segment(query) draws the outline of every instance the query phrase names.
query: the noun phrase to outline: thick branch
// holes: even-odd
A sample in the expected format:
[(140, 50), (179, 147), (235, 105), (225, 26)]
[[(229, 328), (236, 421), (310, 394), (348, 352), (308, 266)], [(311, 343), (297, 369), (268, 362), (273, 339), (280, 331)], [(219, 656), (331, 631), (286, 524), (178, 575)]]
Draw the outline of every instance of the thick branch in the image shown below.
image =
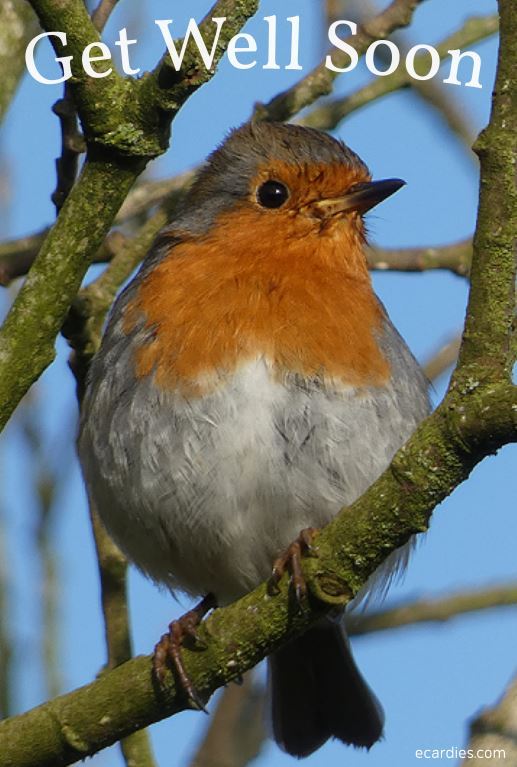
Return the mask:
[(458, 386), (468, 386), (478, 380), (479, 360), (483, 360), (484, 375), (494, 380), (504, 375), (510, 381), (513, 356), (511, 349), (511, 332), (515, 314), (515, 274), (517, 255), (517, 191), (515, 172), (517, 149), (515, 138), (517, 134), (517, 111), (515, 104), (517, 61), (517, 16), (515, 4), (510, 0), (499, 0), (501, 30), (498, 61), (498, 72), (493, 99), (492, 115), (489, 125), (480, 135), (474, 147), (480, 159), (481, 171), (478, 220), (474, 242), (474, 254), (471, 275), (471, 286), (464, 337), (460, 354), (460, 367), (454, 380)]
[[(175, 100), (164, 120), (164, 92), (157, 81), (152, 92), (141, 98), (146, 79), (135, 81), (123, 80), (115, 74), (99, 79), (88, 77), (79, 65), (81, 51), (87, 43), (98, 40), (98, 35), (81, 0), (69, 0), (65, 5), (57, 0), (32, 0), (33, 5), (46, 29), (61, 29), (67, 32), (69, 47), (66, 52), (75, 56), (74, 93), (90, 150), (90, 154), (80, 179), (68, 198), (0, 332), (0, 430), (4, 425), (22, 396), (54, 358), (54, 341), (85, 273), (130, 188), (150, 157), (164, 150), (164, 132), (168, 133), (171, 119), (191, 93), (213, 75), (205, 69), (186, 88), (184, 80), (189, 74), (180, 73), (169, 94)], [(212, 13), (234, 10), (235, 23), (226, 28), (220, 39), (218, 57), (239, 24), (243, 24), (256, 11), (256, 0), (227, 0), (215, 4)], [(54, 38), (58, 53), (61, 44)]]
[(100, 161), (90, 160), (86, 165), (80, 178), (67, 200), (55, 225), (48, 235), (42, 248), (0, 331), (0, 430), (4, 426), (20, 399), (53, 359), (55, 355), (54, 342), (89, 264), (104, 238), (115, 215), (141, 168), (137, 166), (117, 166)]
[(135, 154), (135, 143), (144, 141), (144, 137), (132, 137), (135, 110), (131, 103), (132, 83), (123, 79), (114, 69), (109, 76), (101, 78), (92, 78), (84, 71), (81, 61), (82, 52), (87, 45), (100, 42), (100, 36), (87, 11), (85, 4), (80, 0), (67, 0), (66, 4), (59, 0), (30, 0), (43, 28), (48, 31), (58, 30), (66, 32), (67, 44), (65, 48), (57, 37), (52, 37), (51, 41), (57, 56), (72, 55), (71, 65), (73, 80), (69, 81), (89, 146), (97, 144), (131, 154)]
[[(322, 62), (294, 86), (273, 98), (268, 104), (258, 106), (256, 110), (256, 118), (268, 120), (286, 121), (305, 107), (311, 104), (319, 97), (327, 95), (331, 92), (333, 83), (339, 73), (327, 68)], [(424, 0), (393, 0), (386, 10), (357, 29), (359, 34), (345, 38), (345, 42), (353, 47), (359, 54), (363, 54), (371, 43), (375, 40), (387, 37), (393, 31), (409, 25), (416, 7)], [(332, 49), (331, 53), (333, 62), (336, 67), (346, 67), (349, 63), (349, 57), (344, 52)]]

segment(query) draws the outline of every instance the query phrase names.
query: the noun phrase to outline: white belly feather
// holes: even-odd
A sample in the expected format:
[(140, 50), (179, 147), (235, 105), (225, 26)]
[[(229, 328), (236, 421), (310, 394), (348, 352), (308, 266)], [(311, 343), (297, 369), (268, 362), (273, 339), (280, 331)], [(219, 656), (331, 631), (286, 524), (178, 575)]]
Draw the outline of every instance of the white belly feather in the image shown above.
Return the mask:
[(103, 370), (94, 371), (79, 447), (87, 483), (105, 525), (126, 554), (152, 579), (195, 595), (214, 592), (221, 604), (235, 599), (269, 576), (273, 560), (305, 526), (320, 527), (330, 520), (342, 506), (355, 500), (377, 477), (426, 412), (425, 394), (410, 390), (409, 378), (394, 388), (356, 390), (345, 386), (328, 391), (319, 383), (300, 380), (293, 376), (282, 382), (276, 380), (266, 359), (260, 357), (241, 366), (221, 387), (205, 397), (188, 399), (178, 393), (156, 389), (150, 377), (119, 386), (121, 376), (113, 374), (109, 385)]

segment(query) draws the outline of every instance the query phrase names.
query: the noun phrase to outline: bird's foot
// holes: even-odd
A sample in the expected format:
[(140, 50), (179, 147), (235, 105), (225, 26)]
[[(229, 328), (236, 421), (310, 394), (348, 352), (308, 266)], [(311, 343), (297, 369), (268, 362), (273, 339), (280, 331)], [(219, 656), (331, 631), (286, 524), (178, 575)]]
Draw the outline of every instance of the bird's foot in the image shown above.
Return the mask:
[(307, 585), (302, 571), (301, 562), (303, 556), (316, 556), (315, 549), (313, 543), (319, 531), (314, 528), (305, 528), (299, 535), (279, 557), (274, 562), (271, 576), (268, 582), (268, 594), (275, 595), (279, 592), (278, 583), (287, 570), (291, 576), (291, 581), (298, 604), (303, 608), (307, 593)]
[(206, 712), (205, 706), (190, 680), (183, 663), (182, 654), (182, 646), (185, 640), (193, 642), (196, 647), (201, 648), (204, 644), (197, 632), (197, 628), (206, 614), (217, 606), (216, 599), (212, 594), (208, 594), (192, 609), (176, 620), (170, 623), (168, 632), (163, 635), (155, 647), (153, 659), (153, 672), (159, 683), (163, 683), (167, 670), (170, 666), (175, 672), (179, 683), (191, 702), (198, 708)]

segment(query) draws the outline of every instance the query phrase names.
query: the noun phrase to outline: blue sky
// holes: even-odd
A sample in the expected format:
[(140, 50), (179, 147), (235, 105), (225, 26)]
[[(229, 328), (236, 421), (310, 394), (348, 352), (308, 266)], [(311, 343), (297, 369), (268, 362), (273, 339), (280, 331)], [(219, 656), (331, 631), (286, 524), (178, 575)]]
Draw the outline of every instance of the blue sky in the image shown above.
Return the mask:
[[(463, 746), (467, 721), (483, 706), (495, 701), (514, 671), (517, 613), (508, 609), (463, 618), (441, 627), (419, 627), (357, 639), (354, 645), (357, 660), (387, 711), (386, 739), (367, 755), (331, 742), (306, 762), (314, 767), (342, 764), (373, 767), (393, 763), (404, 767), (417, 763), (415, 748)], [(397, 93), (353, 115), (335, 132), (367, 161), (375, 178), (398, 176), (408, 181), (405, 189), (381, 206), (369, 220), (372, 241), (387, 247), (441, 244), (462, 239), (474, 231), (477, 201), (477, 166), (444, 127), (440, 118), (412, 93)], [(63, 477), (53, 522), (60, 586), (61, 670), (66, 690), (93, 679), (105, 660), (96, 573), (83, 488), (73, 451), (76, 410), (72, 378), (67, 368), (67, 346), (59, 339), (57, 361), (44, 375), (37, 394), (45, 406), (38, 415), (48, 459)], [(514, 520), (516, 447), (508, 447), (476, 468), (471, 478), (435, 511), (430, 532), (420, 541), (404, 579), (390, 591), (388, 602), (502, 582), (516, 578)], [(280, 33), (279, 63), (285, 63), (286, 16), (300, 15), (303, 73), (255, 69), (239, 72), (224, 61), (216, 78), (193, 96), (175, 120), (170, 151), (147, 169), (149, 178), (166, 177), (200, 162), (232, 127), (247, 119), (255, 101), (264, 101), (291, 84), (319, 60), (324, 50), (325, 35), (318, 4), (310, 0), (262, 0), (259, 14), (246, 30), (258, 37), (258, 62), (265, 62), (266, 16), (277, 13)], [(14, 422), (1, 440), (2, 504), (11, 586), (11, 607), (16, 643), (16, 705), (20, 711), (45, 699), (45, 687), (38, 650), (41, 610), (39, 566), (34, 544), (35, 506), (27, 476), (30, 471), (27, 444)], [(61, 94), (61, 86), (44, 86), (26, 77), (0, 134), (1, 167), (9, 174), (12, 196), (1, 220), (2, 238), (30, 233), (53, 221), (51, 194), (55, 184), (54, 160), (59, 150), (59, 127), (49, 108)], [(374, 274), (375, 288), (418, 359), (425, 360), (461, 328), (467, 294), (466, 282), (449, 274), (436, 273), (422, 275)], [(211, 6), (209, 0), (186, 3), (153, 0), (144, 4), (124, 0), (113, 16), (104, 37), (109, 44), (123, 25), (137, 41), (131, 63), (146, 68), (160, 57), (163, 43), (153, 19), (172, 18), (178, 36), (191, 15), (200, 18)], [(133, 571), (129, 582), (136, 652), (149, 652), (169, 621), (185, 609)], [(419, 8), (410, 34), (412, 42), (435, 43), (457, 28), (467, 16), (496, 12), (496, 3), (489, 0), (430, 0)], [(181, 767), (185, 763), (207, 721), (202, 714), (187, 712), (151, 728), (158, 761), (164, 767)], [(482, 56), (482, 89), (446, 86), (479, 131), (488, 120), (497, 46), (494, 39), (475, 48)], [(369, 79), (362, 65), (337, 81), (336, 92), (346, 93)], [(257, 765), (288, 767), (292, 760), (268, 743)], [(116, 747), (93, 758), (90, 764), (118, 767), (122, 764)], [(38, 64), (49, 74), (58, 72), (48, 46), (38, 53)], [(441, 398), (446, 377), (436, 383), (435, 402)]]

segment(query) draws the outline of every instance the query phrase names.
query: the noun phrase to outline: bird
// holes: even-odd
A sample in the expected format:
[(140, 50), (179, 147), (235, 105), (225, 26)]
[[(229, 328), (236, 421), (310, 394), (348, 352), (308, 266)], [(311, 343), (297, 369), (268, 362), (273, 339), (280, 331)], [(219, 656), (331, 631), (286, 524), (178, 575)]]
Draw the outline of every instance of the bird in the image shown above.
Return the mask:
[[(160, 232), (137, 274), (113, 304), (99, 350), (91, 365), (81, 413), (78, 449), (88, 494), (113, 540), (144, 575), (173, 592), (205, 599), (156, 646), (155, 665), (159, 675), (170, 654), (191, 698), (196, 698), (181, 663), (181, 640), (209, 608), (232, 602), (283, 570), (291, 542), (311, 543), (303, 532), (321, 528), (374, 482), (429, 411), (428, 381), (373, 290), (366, 257), (367, 233), (364, 214), (403, 186), (401, 179), (373, 180), (366, 164), (345, 143), (322, 131), (293, 124), (251, 121), (232, 131), (207, 159), (170, 223)], [(325, 618), (269, 658), (272, 732), (281, 749), (298, 758), (307, 757), (331, 738), (368, 749), (383, 736), (384, 716), (381, 706), (354, 662), (341, 617)], [(377, 581), (386, 581), (405, 558), (404, 553), (393, 557)]]

